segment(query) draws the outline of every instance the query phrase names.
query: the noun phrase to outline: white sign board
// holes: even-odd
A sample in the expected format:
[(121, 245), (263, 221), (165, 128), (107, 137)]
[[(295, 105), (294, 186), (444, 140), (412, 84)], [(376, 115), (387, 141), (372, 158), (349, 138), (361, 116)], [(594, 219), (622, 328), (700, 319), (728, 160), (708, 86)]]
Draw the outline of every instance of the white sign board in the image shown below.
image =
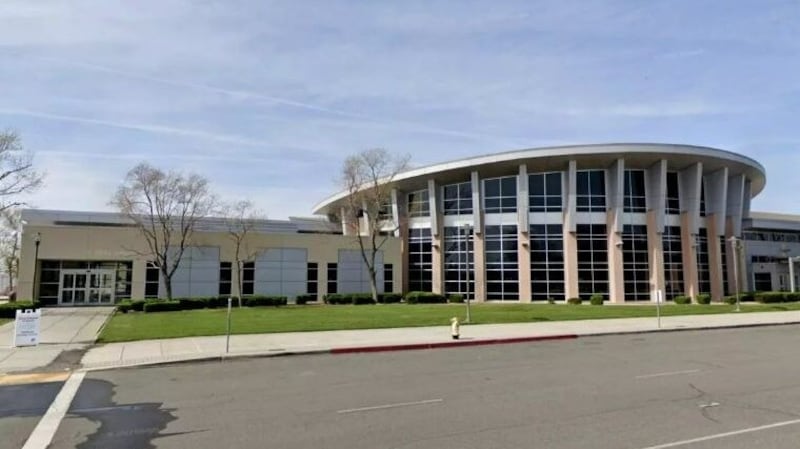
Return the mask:
[(656, 302), (658, 303), (662, 303), (664, 302), (663, 291), (659, 289), (659, 290), (656, 291)]
[(25, 310), (17, 310), (16, 315), (14, 333), (14, 346), (18, 347), (23, 346), (34, 346), (39, 345), (41, 309), (29, 309)]

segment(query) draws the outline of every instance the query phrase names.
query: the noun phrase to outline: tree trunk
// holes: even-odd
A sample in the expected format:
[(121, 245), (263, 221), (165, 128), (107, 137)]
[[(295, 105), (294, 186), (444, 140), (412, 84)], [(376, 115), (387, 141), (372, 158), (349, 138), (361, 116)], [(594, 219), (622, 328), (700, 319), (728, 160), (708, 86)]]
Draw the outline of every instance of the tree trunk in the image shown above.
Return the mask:
[(378, 293), (376, 276), (376, 272), (373, 265), (367, 268), (370, 274), (370, 284), (372, 296), (373, 299), (377, 304), (378, 300)]
[(167, 297), (166, 299), (169, 301), (173, 300), (172, 299), (172, 293), (171, 276), (170, 276), (166, 273), (162, 272), (164, 279), (165, 292)]

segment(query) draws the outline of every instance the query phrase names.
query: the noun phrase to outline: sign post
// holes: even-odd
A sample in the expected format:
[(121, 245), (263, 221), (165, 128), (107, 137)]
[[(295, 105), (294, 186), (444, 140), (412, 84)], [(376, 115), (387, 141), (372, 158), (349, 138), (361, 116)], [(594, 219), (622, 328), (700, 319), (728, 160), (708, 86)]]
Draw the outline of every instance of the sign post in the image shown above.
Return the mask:
[(660, 330), (661, 327), (661, 304), (663, 301), (663, 291), (659, 289), (656, 293), (657, 325)]
[(229, 347), (231, 328), (231, 321), (232, 303), (232, 299), (229, 296), (227, 304), (227, 318), (226, 341), (226, 354), (229, 353)]
[(16, 310), (13, 345), (16, 347), (29, 346), (38, 346), (40, 337), (40, 327), (41, 309), (27, 309), (25, 310)]

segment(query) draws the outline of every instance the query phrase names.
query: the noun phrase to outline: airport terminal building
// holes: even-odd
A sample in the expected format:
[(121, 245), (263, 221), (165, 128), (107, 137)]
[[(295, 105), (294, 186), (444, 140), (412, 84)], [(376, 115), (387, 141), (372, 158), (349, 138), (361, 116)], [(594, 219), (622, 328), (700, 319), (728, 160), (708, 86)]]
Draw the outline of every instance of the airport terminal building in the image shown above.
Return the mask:
[[(619, 303), (708, 294), (716, 301), (739, 290), (789, 290), (792, 286), (790, 259), (800, 254), (800, 216), (750, 212), (750, 200), (766, 186), (765, 170), (758, 162), (738, 154), (713, 148), (663, 144), (604, 144), (529, 149), (469, 158), (408, 170), (388, 181), (392, 190), (385, 230), (390, 235), (378, 258), (378, 290), (389, 292), (427, 291), (466, 295), (477, 301), (530, 302), (602, 295), (610, 302)], [(370, 284), (358, 250), (357, 235), (363, 232), (365, 223), (348, 223), (341, 211), (348, 194), (341, 191), (313, 208), (319, 219), (262, 220), (248, 242), (251, 257), (239, 267), (232, 260), (233, 246), (220, 219), (204, 219), (173, 279), (175, 297), (239, 294), (278, 294), (287, 295), (367, 292)], [(18, 298), (38, 298), (51, 305), (107, 304), (126, 298), (164, 297), (158, 271), (142, 255), (144, 242), (124, 216), (107, 213), (24, 210)], [(242, 270), (243, 285), (234, 285), (235, 271)]]

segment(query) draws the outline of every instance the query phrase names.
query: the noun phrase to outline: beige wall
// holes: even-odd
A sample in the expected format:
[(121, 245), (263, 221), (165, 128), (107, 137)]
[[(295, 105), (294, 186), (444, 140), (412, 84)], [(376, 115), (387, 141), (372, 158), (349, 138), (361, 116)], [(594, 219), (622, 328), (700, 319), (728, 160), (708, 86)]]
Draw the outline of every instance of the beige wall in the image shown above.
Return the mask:
[[(24, 299), (33, 297), (33, 287), (35, 248), (34, 238), (37, 232), (41, 235), (38, 258), (42, 260), (125, 261), (133, 261), (132, 286), (132, 298), (143, 297), (146, 262), (150, 257), (136, 255), (147, 251), (146, 243), (134, 228), (91, 226), (36, 226), (28, 225), (23, 230), (21, 249), (18, 298)], [(308, 252), (308, 261), (319, 263), (319, 294), (327, 294), (327, 263), (337, 263), (339, 249), (358, 249), (359, 245), (355, 237), (323, 234), (250, 234), (242, 248), (242, 254), (253, 254), (268, 248), (305, 248)], [(197, 233), (192, 238), (191, 245), (220, 247), (220, 261), (234, 261), (235, 247), (226, 233)], [(400, 239), (390, 236), (383, 247), (385, 263), (393, 264), (394, 290), (400, 293), (403, 283), (403, 268), (400, 253)]]

